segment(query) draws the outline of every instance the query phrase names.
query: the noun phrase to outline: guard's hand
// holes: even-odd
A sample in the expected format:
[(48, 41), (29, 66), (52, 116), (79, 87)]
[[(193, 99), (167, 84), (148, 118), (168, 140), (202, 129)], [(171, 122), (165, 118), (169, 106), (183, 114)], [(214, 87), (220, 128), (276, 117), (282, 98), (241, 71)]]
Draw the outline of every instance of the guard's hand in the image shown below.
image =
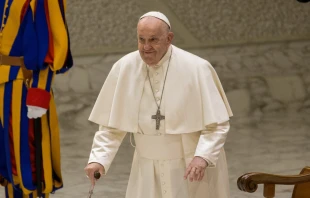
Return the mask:
[(45, 114), (46, 114), (47, 110), (47, 109), (41, 107), (35, 106), (27, 105), (28, 110), (27, 117), (30, 119), (34, 118), (35, 119), (41, 117)]
[(95, 163), (91, 163), (87, 165), (84, 169), (85, 172), (87, 177), (88, 177), (90, 181), (93, 186), (95, 185), (96, 179), (94, 178), (94, 174), (97, 170), (102, 176), (105, 172), (105, 171), (104, 167), (101, 164), (97, 163), (93, 162)]
[(195, 156), (187, 168), (185, 172), (184, 179), (190, 178), (188, 179), (191, 181), (200, 181), (202, 180), (204, 176), (205, 170), (208, 165), (207, 161), (202, 158), (201, 157)]

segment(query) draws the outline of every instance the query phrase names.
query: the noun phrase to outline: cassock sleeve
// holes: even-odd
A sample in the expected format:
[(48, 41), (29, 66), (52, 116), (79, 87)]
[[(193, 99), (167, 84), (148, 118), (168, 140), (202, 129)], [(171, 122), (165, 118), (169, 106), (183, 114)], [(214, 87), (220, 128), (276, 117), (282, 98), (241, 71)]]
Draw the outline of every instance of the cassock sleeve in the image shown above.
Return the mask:
[(96, 133), (94, 137), (91, 151), (88, 163), (91, 163), (95, 162), (100, 164), (104, 166), (105, 171), (105, 175), (107, 173), (114, 158), (125, 136), (127, 132), (125, 132), (118, 130), (106, 127), (100, 125), (99, 129)]
[(223, 147), (225, 143), (228, 131), (229, 131), (230, 127), (229, 121), (224, 122), (219, 124), (215, 124), (207, 125), (206, 129), (202, 131), (200, 136), (196, 150), (195, 155), (201, 157), (207, 161), (209, 165), (207, 166), (210, 167), (215, 167), (221, 150)]

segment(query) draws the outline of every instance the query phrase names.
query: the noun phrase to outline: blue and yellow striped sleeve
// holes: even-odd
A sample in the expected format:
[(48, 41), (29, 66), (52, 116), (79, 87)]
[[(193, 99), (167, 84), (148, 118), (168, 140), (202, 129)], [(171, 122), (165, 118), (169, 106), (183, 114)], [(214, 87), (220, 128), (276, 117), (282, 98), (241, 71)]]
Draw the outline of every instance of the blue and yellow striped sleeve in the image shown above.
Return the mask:
[(27, 97), (27, 105), (37, 106), (43, 108), (48, 109), (51, 96), (50, 91), (52, 82), (55, 72), (52, 67), (54, 58), (54, 54), (53, 37), (50, 25), (50, 20), (47, 0), (38, 0), (33, 2), (31, 5), (34, 13), (35, 29), (37, 35), (38, 43), (38, 48), (37, 69), (33, 70), (33, 74), (32, 79), (29, 86)]

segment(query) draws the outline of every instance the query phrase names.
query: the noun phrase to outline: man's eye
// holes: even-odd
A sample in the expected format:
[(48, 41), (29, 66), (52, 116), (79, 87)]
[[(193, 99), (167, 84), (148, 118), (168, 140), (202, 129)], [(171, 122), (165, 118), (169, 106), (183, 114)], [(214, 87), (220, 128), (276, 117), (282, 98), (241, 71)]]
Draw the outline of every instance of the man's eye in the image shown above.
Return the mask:
[(153, 42), (157, 42), (159, 40), (156, 38), (151, 38), (150, 41)]

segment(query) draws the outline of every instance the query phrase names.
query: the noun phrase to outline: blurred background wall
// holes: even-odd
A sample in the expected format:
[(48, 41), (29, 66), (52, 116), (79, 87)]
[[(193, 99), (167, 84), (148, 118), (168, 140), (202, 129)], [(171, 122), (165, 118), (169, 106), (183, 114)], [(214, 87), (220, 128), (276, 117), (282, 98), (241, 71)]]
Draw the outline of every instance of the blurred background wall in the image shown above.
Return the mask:
[(67, 20), (71, 37), (71, 46), (75, 61), (75, 67), (66, 75), (57, 78), (55, 88), (56, 93), (71, 92), (75, 94), (92, 93), (97, 94), (114, 62), (125, 54), (137, 49), (136, 32), (136, 26), (138, 18), (147, 11), (156, 10), (163, 12), (170, 20), (175, 37), (173, 44), (208, 60), (216, 69), (227, 93), (236, 116), (247, 115), (251, 112), (258, 117), (266, 113), (279, 112), (303, 111), (310, 112), (310, 3), (300, 3), (295, 0), (258, 0), (236, 0), (232, 1), (226, 0), (215, 1), (209, 0), (158, 0), (154, 1), (146, 0), (95, 0), (91, 1), (77, 0), (67, 1)]

